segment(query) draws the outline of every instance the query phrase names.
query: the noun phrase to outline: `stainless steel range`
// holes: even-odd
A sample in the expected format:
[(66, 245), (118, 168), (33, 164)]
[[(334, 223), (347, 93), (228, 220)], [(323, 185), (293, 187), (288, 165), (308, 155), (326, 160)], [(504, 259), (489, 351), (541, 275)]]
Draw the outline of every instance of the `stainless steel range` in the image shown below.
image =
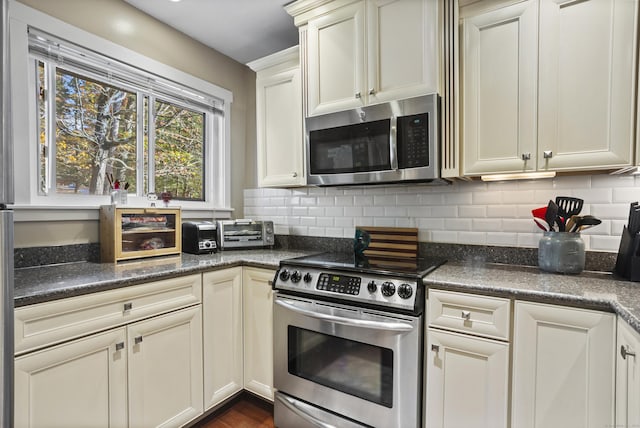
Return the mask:
[(421, 426), (422, 390), (422, 365), (424, 288), (421, 279), (444, 261), (433, 259), (410, 259), (379, 261), (346, 254), (327, 253), (282, 261), (274, 281), (274, 383), (275, 389), (274, 422), (278, 428), (329, 427), (396, 427), (409, 428)]

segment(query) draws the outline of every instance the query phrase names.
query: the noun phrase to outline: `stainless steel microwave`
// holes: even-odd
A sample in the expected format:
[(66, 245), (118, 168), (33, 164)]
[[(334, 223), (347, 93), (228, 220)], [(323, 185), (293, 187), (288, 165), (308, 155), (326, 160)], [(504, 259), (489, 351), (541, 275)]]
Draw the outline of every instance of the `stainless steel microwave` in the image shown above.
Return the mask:
[(429, 181), (438, 180), (440, 176), (440, 167), (439, 96), (434, 94), (368, 106), (346, 111), (306, 118), (306, 140), (307, 184), (323, 186), (390, 183), (408, 181)]

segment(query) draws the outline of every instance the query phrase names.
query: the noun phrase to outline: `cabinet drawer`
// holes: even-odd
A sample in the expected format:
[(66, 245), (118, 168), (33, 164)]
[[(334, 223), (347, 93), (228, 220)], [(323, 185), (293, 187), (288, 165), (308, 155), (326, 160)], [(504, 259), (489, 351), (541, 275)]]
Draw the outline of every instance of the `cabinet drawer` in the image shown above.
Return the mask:
[(469, 294), (436, 290), (429, 290), (428, 307), (428, 324), (432, 326), (505, 340), (509, 340), (511, 304), (509, 299), (474, 295)]
[(126, 323), (195, 304), (201, 303), (202, 275), (198, 274), (163, 280), (102, 292), (17, 308), (15, 312), (15, 353), (20, 354), (47, 345), (67, 340)]

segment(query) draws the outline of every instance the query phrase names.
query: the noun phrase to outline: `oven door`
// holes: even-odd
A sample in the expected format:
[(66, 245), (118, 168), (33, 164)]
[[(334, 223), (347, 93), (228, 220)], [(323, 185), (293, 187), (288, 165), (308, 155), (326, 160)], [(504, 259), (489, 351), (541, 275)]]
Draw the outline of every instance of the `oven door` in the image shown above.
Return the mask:
[[(421, 317), (406, 316), (288, 296), (277, 293), (274, 302), (274, 385), (277, 390), (290, 396), (369, 426), (382, 427), (418, 427), (420, 422), (421, 394), (421, 360), (422, 334)], [(276, 401), (275, 419), (278, 427), (280, 410)]]

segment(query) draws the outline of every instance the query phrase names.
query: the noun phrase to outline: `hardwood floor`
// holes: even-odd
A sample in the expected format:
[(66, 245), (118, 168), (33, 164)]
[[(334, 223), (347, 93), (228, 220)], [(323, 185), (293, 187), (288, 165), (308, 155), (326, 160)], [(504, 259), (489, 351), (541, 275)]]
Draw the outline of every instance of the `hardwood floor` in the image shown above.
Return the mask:
[(273, 406), (270, 404), (256, 398), (251, 397), (247, 395), (242, 395), (239, 400), (215, 413), (211, 416), (195, 425), (193, 428), (274, 428), (273, 415)]

